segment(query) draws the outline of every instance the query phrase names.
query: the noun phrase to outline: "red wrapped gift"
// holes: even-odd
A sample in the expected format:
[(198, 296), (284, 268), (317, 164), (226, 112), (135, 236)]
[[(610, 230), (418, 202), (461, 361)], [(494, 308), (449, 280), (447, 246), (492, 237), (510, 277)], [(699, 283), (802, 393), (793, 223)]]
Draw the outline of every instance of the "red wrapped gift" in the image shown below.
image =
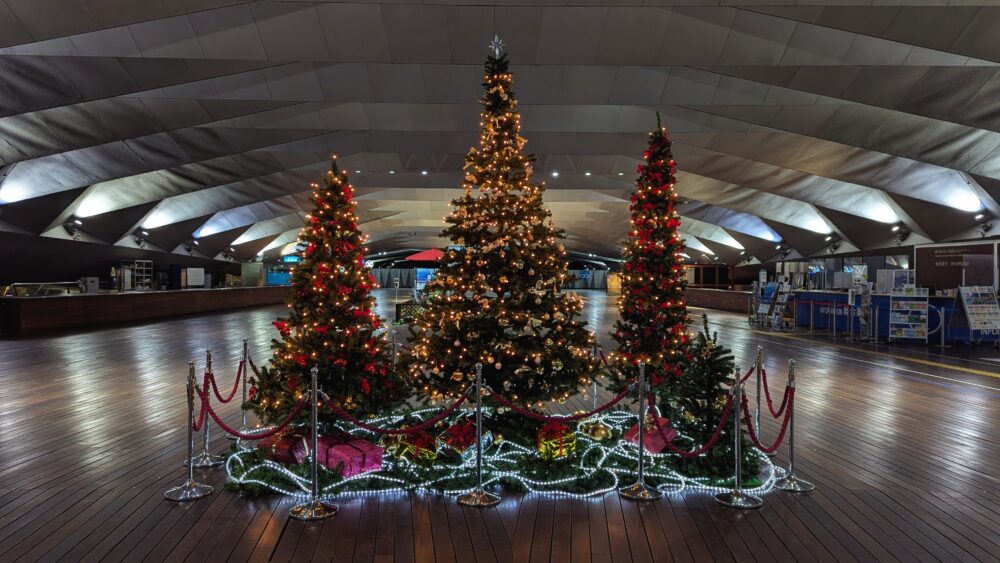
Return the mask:
[[(651, 417), (647, 415), (645, 421), (643, 440), (646, 451), (653, 453), (660, 453), (666, 448), (666, 444), (673, 441), (677, 433), (672, 427), (669, 420), (664, 417), (657, 417), (658, 427)], [(624, 434), (624, 439), (634, 444), (638, 444), (638, 424), (636, 424)]]
[(320, 455), (320, 460), (327, 467), (335, 471), (339, 470), (342, 477), (346, 478), (363, 473), (381, 469), (382, 459), (384, 452), (383, 448), (365, 440), (355, 439), (345, 443), (335, 444), (327, 449), (325, 459)]
[(272, 436), (259, 441), (257, 447), (265, 450), (268, 458), (274, 461), (285, 464), (296, 464), (301, 463), (307, 458), (308, 452), (308, 448), (305, 437), (298, 435), (286, 435), (284, 436)]

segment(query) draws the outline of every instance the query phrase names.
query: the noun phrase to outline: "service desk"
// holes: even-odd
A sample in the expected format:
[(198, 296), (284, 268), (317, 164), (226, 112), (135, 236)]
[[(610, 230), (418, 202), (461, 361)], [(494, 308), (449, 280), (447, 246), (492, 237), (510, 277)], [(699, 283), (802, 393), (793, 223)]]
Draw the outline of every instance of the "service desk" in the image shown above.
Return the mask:
[[(857, 316), (857, 308), (860, 304), (860, 296), (855, 296), (853, 315), (848, 303), (848, 293), (840, 291), (794, 291), (789, 300), (794, 303), (796, 326), (801, 328), (842, 333), (858, 333), (860, 329), (860, 322)], [(945, 342), (957, 341), (968, 342), (970, 334), (967, 328), (951, 326), (955, 310), (955, 297), (929, 296), (928, 327), (929, 334), (928, 343), (940, 345), (942, 337), (942, 325)], [(886, 294), (871, 294), (872, 321), (876, 325), (878, 340), (887, 340), (889, 335), (890, 297)], [(995, 341), (997, 336), (981, 335), (983, 341)]]
[(281, 303), (285, 301), (288, 291), (288, 286), (215, 289), (197, 289), (176, 291), (136, 292), (101, 294), (85, 294), (42, 297), (0, 297), (0, 333), (10, 337), (52, 330), (87, 327), (118, 323), (123, 323)]

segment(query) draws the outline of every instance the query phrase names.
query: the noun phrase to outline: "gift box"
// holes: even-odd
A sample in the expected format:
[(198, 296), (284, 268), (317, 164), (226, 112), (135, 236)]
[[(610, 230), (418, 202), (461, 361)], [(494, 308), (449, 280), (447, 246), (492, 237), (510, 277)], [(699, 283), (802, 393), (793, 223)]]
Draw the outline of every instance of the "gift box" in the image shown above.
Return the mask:
[(301, 435), (296, 434), (294, 435), (272, 436), (261, 440), (257, 443), (257, 447), (264, 450), (268, 458), (274, 461), (285, 464), (298, 464), (303, 462), (308, 456), (308, 447), (305, 437)]
[(436, 439), (427, 432), (418, 432), (411, 435), (402, 435), (395, 450), (396, 457), (406, 457), (414, 461), (421, 461), (425, 462), (434, 461), (437, 457)]
[(539, 431), (538, 438), (538, 454), (544, 459), (551, 460), (569, 456), (575, 452), (577, 443), (577, 438), (575, 433), (566, 425), (560, 422), (551, 421), (544, 424)]
[[(645, 418), (643, 441), (646, 451), (653, 453), (661, 453), (666, 447), (667, 443), (672, 442), (677, 433), (670, 424), (669, 419), (662, 417), (657, 417), (657, 421), (655, 424), (651, 416), (647, 415)], [(627, 431), (624, 435), (624, 439), (634, 444), (638, 444), (638, 423)]]
[(317, 446), (321, 453), (320, 460), (326, 467), (339, 472), (345, 478), (372, 471), (381, 469), (384, 449), (366, 440), (355, 439), (345, 443), (332, 444), (325, 452), (325, 457), (322, 453), (324, 448)]

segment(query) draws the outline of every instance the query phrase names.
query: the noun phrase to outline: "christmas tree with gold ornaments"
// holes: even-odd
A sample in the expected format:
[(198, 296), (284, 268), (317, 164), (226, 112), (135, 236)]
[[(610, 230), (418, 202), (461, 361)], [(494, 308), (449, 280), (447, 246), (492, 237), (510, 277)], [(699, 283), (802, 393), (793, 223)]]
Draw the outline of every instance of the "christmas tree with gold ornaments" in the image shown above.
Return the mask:
[(618, 302), (620, 316), (612, 335), (618, 346), (614, 355), (620, 380), (637, 378), (639, 361), (646, 362), (645, 374), (654, 389), (680, 376), (688, 358), (690, 341), (687, 331), (687, 314), (684, 298), (685, 279), (681, 258), (684, 242), (679, 233), (678, 197), (675, 191), (675, 162), (672, 155), (670, 139), (657, 114), (657, 129), (649, 134), (649, 144), (644, 156), (644, 163), (638, 166), (638, 177), (630, 201), (630, 233), (624, 249), (624, 264), (622, 274), (622, 292)]
[(354, 192), (345, 172), (339, 170), (335, 156), (323, 184), (311, 184), (313, 208), (299, 237), (300, 243), (305, 245), (300, 262), (293, 271), (288, 316), (273, 323), (281, 338), (272, 341), (273, 354), (270, 367), (262, 369), (259, 377), (253, 378), (249, 406), (268, 424), (282, 420), (309, 390), (312, 366), (319, 367), (318, 386), (330, 397), (320, 415), (334, 419), (328, 407), (340, 407), (356, 416), (378, 413), (398, 405), (409, 396), (408, 380), (396, 377), (380, 317), (374, 312), (375, 300), (369, 291), (377, 285), (364, 264), (366, 236), (359, 231)]
[(525, 154), (526, 139), (520, 135), (521, 124), (507, 59), (497, 42), (485, 65), (479, 145), (469, 150), (464, 165), (463, 195), (455, 200), (442, 235), (451, 241), (434, 280), (427, 285), (426, 309), (411, 327), (413, 338), (403, 364), (417, 386), (429, 397), (453, 396), (475, 380), (475, 363), (482, 363), (484, 382), (495, 391), (520, 404), (538, 407), (545, 401), (565, 399), (588, 382), (597, 365), (588, 352), (595, 338), (578, 319), (583, 304), (578, 295), (561, 291), (569, 277), (561, 231), (554, 227), (542, 200), (543, 184), (532, 182), (533, 155)]

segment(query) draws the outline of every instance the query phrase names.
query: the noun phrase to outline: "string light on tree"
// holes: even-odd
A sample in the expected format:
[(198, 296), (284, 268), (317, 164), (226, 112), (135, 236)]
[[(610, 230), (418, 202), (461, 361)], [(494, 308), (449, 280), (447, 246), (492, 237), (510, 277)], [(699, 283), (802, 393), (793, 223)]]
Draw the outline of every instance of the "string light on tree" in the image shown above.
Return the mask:
[(442, 235), (453, 243), (445, 251), (435, 278), (426, 286), (427, 299), (424, 312), (416, 318), (409, 352), (401, 362), (418, 387), (431, 397), (454, 396), (474, 378), (474, 364), (482, 362), (484, 383), (516, 401), (536, 407), (545, 401), (565, 399), (588, 381), (597, 366), (588, 353), (594, 337), (577, 318), (583, 307), (578, 295), (560, 291), (569, 278), (561, 231), (555, 228), (542, 201), (543, 184), (532, 182), (534, 156), (525, 153), (526, 139), (520, 135), (521, 120), (501, 39), (494, 37), (485, 66), (479, 144), (465, 156), (463, 195), (455, 200)]
[[(403, 402), (409, 396), (408, 379), (398, 379), (393, 369), (381, 319), (374, 312), (375, 301), (370, 292), (376, 283), (364, 264), (366, 236), (359, 231), (354, 191), (344, 171), (339, 170), (335, 155), (323, 184), (311, 183), (313, 208), (299, 237), (300, 243), (305, 245), (300, 263), (293, 271), (288, 317), (273, 322), (281, 337), (272, 341), (273, 355), (270, 368), (265, 368), (253, 381), (249, 406), (267, 423), (280, 421), (300, 399), (309, 381), (309, 369), (319, 366), (319, 385), (330, 397), (329, 407), (339, 406), (358, 415), (373, 414)], [(333, 418), (326, 407), (320, 411), (323, 418)]]
[(656, 388), (665, 382), (680, 376), (688, 353), (687, 313), (683, 294), (686, 283), (681, 261), (684, 242), (678, 234), (680, 221), (676, 208), (678, 200), (675, 190), (675, 165), (668, 135), (657, 112), (657, 129), (649, 134), (649, 146), (644, 155), (645, 163), (638, 166), (638, 176), (630, 201), (630, 226), (629, 237), (625, 244), (621, 296), (618, 301), (620, 319), (616, 322), (613, 336), (618, 346), (614, 356), (622, 368), (619, 372), (624, 379), (637, 377), (639, 361), (645, 361), (652, 386)]

